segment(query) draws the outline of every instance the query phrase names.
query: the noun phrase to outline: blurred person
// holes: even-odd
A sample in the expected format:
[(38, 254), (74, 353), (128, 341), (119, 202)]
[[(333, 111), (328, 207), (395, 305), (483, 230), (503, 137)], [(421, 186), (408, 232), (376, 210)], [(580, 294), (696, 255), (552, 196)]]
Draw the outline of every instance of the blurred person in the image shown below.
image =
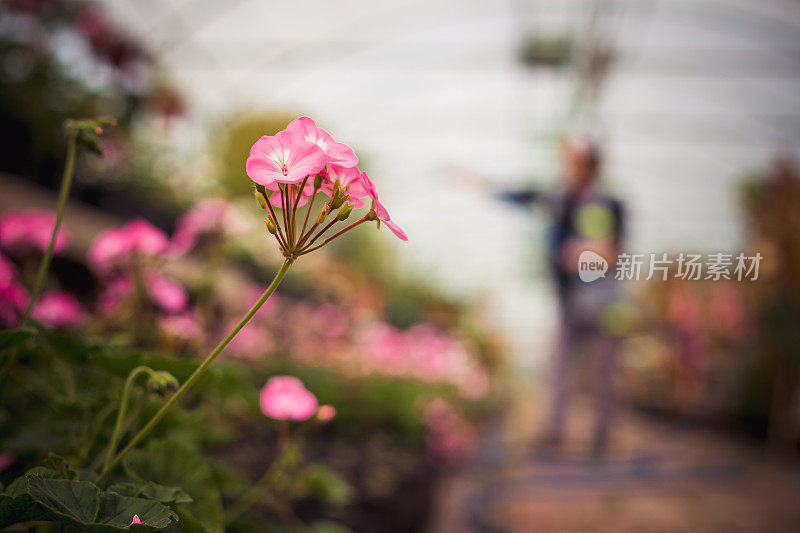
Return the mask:
[[(548, 260), (559, 300), (559, 326), (552, 359), (551, 403), (547, 428), (541, 446), (552, 451), (562, 443), (566, 424), (570, 385), (576, 354), (583, 348), (590, 348), (596, 367), (595, 394), (595, 426), (591, 452), (598, 457), (606, 452), (612, 425), (615, 399), (614, 379), (619, 341), (609, 312), (620, 299), (619, 285), (614, 278), (616, 259), (621, 247), (625, 222), (623, 205), (617, 198), (601, 193), (598, 186), (602, 156), (598, 143), (588, 135), (579, 134), (566, 137), (560, 145), (563, 166), (562, 185), (555, 190), (505, 190), (500, 195), (501, 199), (527, 208), (537, 205), (543, 206), (552, 219), (548, 242)], [(579, 268), (580, 255), (588, 250), (600, 256), (609, 264), (605, 276), (592, 281), (580, 281)]]

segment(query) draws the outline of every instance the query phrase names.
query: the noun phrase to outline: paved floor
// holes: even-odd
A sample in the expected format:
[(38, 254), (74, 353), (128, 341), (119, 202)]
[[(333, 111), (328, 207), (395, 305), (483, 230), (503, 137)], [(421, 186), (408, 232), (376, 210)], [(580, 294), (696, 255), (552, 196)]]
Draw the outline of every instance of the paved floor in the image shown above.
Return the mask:
[(521, 393), (503, 418), (489, 423), (474, 459), (448, 474), (441, 484), (430, 529), (431, 533), (499, 532), (800, 532), (800, 463), (792, 459), (777, 459), (731, 437), (647, 418), (627, 411), (620, 414), (615, 441), (607, 458), (595, 461), (588, 456), (591, 404), (581, 399), (573, 407), (569, 439), (557, 455), (534, 452), (543, 402)]

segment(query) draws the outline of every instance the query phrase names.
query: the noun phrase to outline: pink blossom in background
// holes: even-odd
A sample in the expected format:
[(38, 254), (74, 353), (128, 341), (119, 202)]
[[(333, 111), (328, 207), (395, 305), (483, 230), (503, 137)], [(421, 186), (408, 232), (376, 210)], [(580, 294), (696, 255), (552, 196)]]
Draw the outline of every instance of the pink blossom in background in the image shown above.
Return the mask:
[(334, 406), (327, 404), (320, 406), (316, 414), (317, 419), (322, 423), (326, 423), (332, 420), (336, 415), (336, 410)]
[(17, 459), (17, 455), (12, 452), (0, 452), (0, 472), (3, 472), (15, 463)]
[(352, 148), (343, 143), (335, 142), (331, 135), (323, 129), (318, 127), (313, 119), (304, 116), (294, 120), (286, 126), (285, 130), (298, 135), (305, 140), (313, 143), (320, 147), (324, 152), (327, 163), (332, 163), (348, 167), (352, 167), (358, 164), (359, 161)]
[(123, 529), (128, 529), (133, 525), (137, 524), (141, 524), (146, 525), (146, 523), (140, 519), (138, 515), (134, 514), (134, 515), (131, 522), (128, 526), (124, 526)]
[(56, 328), (70, 327), (78, 324), (85, 318), (86, 313), (82, 305), (71, 295), (63, 291), (54, 291), (42, 295), (35, 303), (32, 314), (33, 319), (46, 326)]
[(130, 276), (124, 275), (117, 277), (111, 281), (100, 295), (98, 299), (98, 309), (102, 314), (110, 313), (117, 309), (122, 302), (132, 294), (134, 289), (133, 279)]
[[(275, 343), (272, 334), (268, 328), (261, 324), (251, 321), (241, 329), (228, 346), (227, 351), (233, 355), (245, 359), (256, 360), (262, 358), (275, 350)], [(238, 322), (238, 320), (232, 320), (228, 325), (226, 331), (232, 329)]]
[(168, 251), (169, 255), (181, 255), (189, 251), (196, 243), (198, 236), (204, 233), (213, 232), (228, 236), (237, 234), (245, 229), (245, 221), (240, 217), (231, 203), (221, 198), (207, 198), (199, 202), (185, 215), (178, 221), (174, 235)]
[(428, 427), (427, 444), (431, 457), (446, 464), (451, 464), (463, 460), (474, 448), (477, 436), (475, 430), (468, 421), (464, 419), (450, 403), (440, 397), (435, 397), (424, 408), (422, 417)]
[(407, 372), (409, 367), (404, 336), (396, 328), (384, 323), (375, 323), (364, 332), (361, 341), (369, 361), (368, 366), (386, 375), (398, 376)]
[(182, 285), (176, 281), (164, 277), (160, 274), (154, 271), (148, 271), (145, 277), (147, 291), (153, 303), (165, 311), (171, 313), (175, 313), (185, 309), (188, 304), (188, 296)]
[(97, 236), (89, 249), (87, 256), (89, 263), (96, 269), (102, 273), (108, 273), (115, 267), (125, 264), (135, 252), (146, 257), (157, 255), (167, 250), (169, 242), (166, 233), (143, 219), (136, 219), (124, 226), (109, 229)]
[[(47, 249), (55, 222), (55, 214), (40, 210), (26, 210), (9, 212), (0, 217), (0, 247), (9, 250), (37, 250), (43, 252)], [(57, 234), (54, 249), (56, 253), (64, 249), (68, 243), (68, 233), (62, 226)]]
[(306, 420), (315, 414), (318, 404), (316, 397), (304, 387), (303, 383), (297, 378), (289, 376), (274, 376), (267, 381), (260, 394), (260, 404), (262, 412), (267, 416), (274, 419), (300, 421)]
[(203, 329), (195, 313), (190, 311), (181, 314), (164, 316), (160, 320), (160, 328), (167, 335), (187, 341), (193, 341), (202, 338)]
[(15, 280), (16, 269), (12, 262), (0, 253), (0, 326), (7, 327), (15, 327), (19, 325), (19, 322), (28, 304), (29, 300), (28, 294)]
[(322, 149), (314, 143), (307, 141), (299, 135), (283, 129), (274, 136), (263, 136), (253, 145), (246, 163), (246, 173), (256, 183), (266, 186), (275, 182), (286, 183), (300, 183), (307, 175), (312, 177), (322, 169), (326, 161), (326, 156)]

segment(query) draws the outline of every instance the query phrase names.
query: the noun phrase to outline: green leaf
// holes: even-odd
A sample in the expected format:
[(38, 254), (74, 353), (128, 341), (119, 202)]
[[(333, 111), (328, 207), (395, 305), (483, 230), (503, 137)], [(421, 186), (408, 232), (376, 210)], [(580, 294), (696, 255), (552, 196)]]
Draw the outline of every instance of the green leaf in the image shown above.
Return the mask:
[(224, 516), (219, 491), (214, 488), (208, 488), (193, 492), (194, 501), (189, 504), (182, 504), (177, 507), (178, 514), (181, 520), (181, 528), (188, 533), (224, 533)]
[[(114, 492), (102, 491), (94, 483), (65, 479), (46, 478), (38, 474), (29, 474), (20, 480), (15, 481), (15, 494), (0, 494), (0, 528), (16, 523), (34, 520), (41, 521), (53, 521), (94, 533), (108, 533), (120, 531), (131, 523), (135, 514), (146, 523), (130, 530), (153, 531), (167, 526), (178, 517), (171, 509), (154, 500), (123, 496)], [(41, 473), (57, 473), (44, 468)]]
[(145, 482), (149, 481), (169, 487), (182, 487), (191, 494), (191, 488), (201, 488), (209, 481), (212, 471), (203, 458), (182, 444), (161, 440), (152, 440), (142, 449), (137, 449), (130, 452), (123, 461), (123, 466), (128, 474), (135, 479)]
[(114, 484), (108, 490), (124, 496), (135, 497), (142, 497), (164, 503), (187, 503), (192, 501), (191, 496), (181, 489), (177, 487), (169, 487), (150, 482), (143, 484), (129, 482)]
[(27, 329), (23, 330), (19, 329), (13, 329), (11, 330), (6, 330), (0, 331), (0, 352), (16, 346), (25, 341), (33, 335), (33, 331)]
[(25, 493), (15, 496), (4, 494), (0, 494), (0, 530), (10, 525), (17, 523), (36, 519), (40, 511), (29, 494)]
[(318, 498), (325, 503), (339, 506), (346, 505), (352, 500), (353, 492), (353, 488), (342, 478), (336, 473), (323, 465), (313, 464), (305, 468), (302, 473), (301, 479), (310, 493)]
[(178, 516), (169, 508), (156, 501), (124, 496), (111, 492), (100, 493), (99, 508), (96, 523), (122, 528), (130, 524), (134, 515), (138, 515), (141, 520), (148, 526), (159, 529), (167, 526)]
[(58, 516), (84, 525), (93, 523), (98, 513), (100, 490), (97, 486), (89, 482), (60, 479), (46, 479), (36, 475), (28, 477), (29, 492), (32, 498)]

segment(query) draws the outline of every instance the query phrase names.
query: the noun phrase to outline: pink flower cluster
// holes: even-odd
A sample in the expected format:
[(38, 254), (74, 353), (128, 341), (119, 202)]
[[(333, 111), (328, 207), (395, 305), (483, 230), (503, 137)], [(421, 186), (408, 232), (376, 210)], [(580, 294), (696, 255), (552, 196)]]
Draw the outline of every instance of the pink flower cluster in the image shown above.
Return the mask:
[(283, 184), (298, 184), (307, 180), (298, 198), (298, 205), (304, 205), (315, 190), (314, 179), (318, 174), (322, 179), (320, 191), (329, 196), (333, 195), (337, 187), (346, 192), (355, 208), (363, 206), (365, 199), (371, 201), (375, 216), (402, 240), (407, 240), (406, 234), (391, 218), (385, 208), (380, 202), (374, 185), (366, 173), (356, 168), (359, 161), (352, 149), (345, 144), (334, 141), (331, 135), (308, 117), (299, 117), (274, 136), (262, 136), (252, 147), (246, 163), (246, 172), (254, 182), (273, 192), (271, 201), (280, 205), (279, 187)]
[(95, 271), (107, 280), (107, 288), (100, 297), (99, 304), (100, 311), (106, 313), (112, 311), (135, 293), (137, 278), (141, 281), (152, 303), (167, 313), (176, 313), (185, 309), (188, 303), (188, 296), (181, 284), (164, 276), (154, 268), (154, 261), (169, 248), (170, 242), (166, 233), (142, 219), (136, 219), (123, 226), (109, 229), (97, 236), (88, 252), (88, 261)]
[[(48, 247), (55, 221), (55, 214), (46, 211), (34, 210), (8, 212), (0, 218), (0, 247), (9, 252), (20, 252), (35, 251), (44, 252)], [(64, 249), (68, 243), (68, 232), (61, 226), (54, 245), (54, 252), (57, 253)]]
[(435, 397), (425, 407), (423, 413), (423, 419), (428, 427), (427, 446), (432, 459), (448, 464), (459, 462), (474, 450), (477, 438), (476, 430), (467, 420), (462, 417), (454, 406), (441, 397)]
[[(313, 305), (305, 301), (291, 302), (270, 299), (265, 306), (240, 332), (228, 348), (232, 355), (256, 361), (278, 351), (289, 353), (290, 357), (304, 364), (332, 368), (354, 377), (373, 374), (391, 377), (412, 379), (431, 384), (451, 384), (465, 399), (479, 399), (485, 397), (490, 387), (488, 371), (469, 351), (462, 342), (428, 324), (419, 324), (403, 331), (381, 321), (361, 319), (347, 307), (329, 304)], [(257, 297), (259, 290), (253, 289), (253, 298)]]
[[(0, 217), (0, 246), (11, 254), (24, 254), (34, 251), (44, 252), (48, 247), (55, 219), (53, 214), (41, 211), (32, 210), (9, 212)], [(17, 327), (30, 301), (29, 294), (18, 281), (16, 265), (7, 257), (0, 252), (0, 327)], [(69, 327), (80, 323), (85, 316), (84, 310), (74, 297), (63, 291), (55, 291), (43, 294), (36, 303), (32, 312), (32, 318), (44, 325), (51, 327)], [(59, 252), (66, 246), (68, 237), (65, 230), (60, 229), (55, 242), (54, 251)]]

